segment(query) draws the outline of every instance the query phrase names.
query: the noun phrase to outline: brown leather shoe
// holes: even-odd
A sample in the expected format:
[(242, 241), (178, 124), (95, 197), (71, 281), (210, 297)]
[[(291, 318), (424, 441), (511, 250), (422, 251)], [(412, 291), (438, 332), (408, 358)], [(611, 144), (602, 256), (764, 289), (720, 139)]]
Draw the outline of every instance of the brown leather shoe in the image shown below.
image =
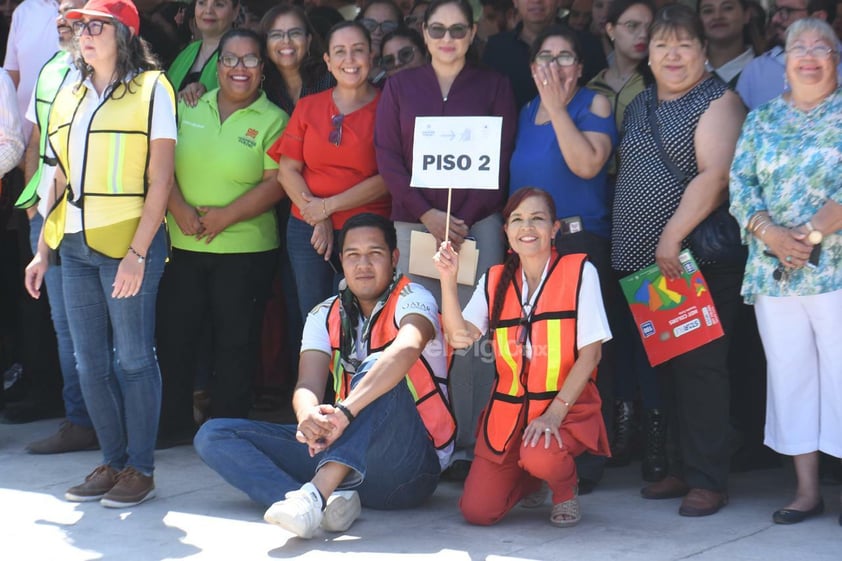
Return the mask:
[(117, 483), (106, 493), (102, 497), (100, 502), (103, 506), (113, 508), (124, 508), (134, 506), (155, 497), (155, 488), (153, 476), (147, 476), (139, 472), (134, 467), (125, 467), (117, 476)]
[(669, 475), (661, 481), (648, 485), (641, 490), (641, 496), (646, 499), (653, 499), (658, 500), (663, 499), (678, 498), (687, 494), (690, 490), (689, 486), (681, 479), (673, 475)]
[(704, 489), (692, 488), (682, 502), (678, 513), (683, 516), (694, 517), (708, 516), (716, 513), (728, 503), (728, 496), (726, 492), (720, 492)]
[(75, 451), (88, 450), (94, 450), (98, 448), (98, 443), (95, 431), (91, 428), (88, 428), (73, 424), (69, 420), (65, 420), (61, 424), (57, 432), (46, 438), (27, 444), (26, 451), (31, 454), (55, 454)]
[(100, 500), (116, 484), (118, 472), (114, 469), (107, 465), (100, 465), (90, 473), (82, 484), (72, 487), (64, 494), (67, 501), (82, 502)]

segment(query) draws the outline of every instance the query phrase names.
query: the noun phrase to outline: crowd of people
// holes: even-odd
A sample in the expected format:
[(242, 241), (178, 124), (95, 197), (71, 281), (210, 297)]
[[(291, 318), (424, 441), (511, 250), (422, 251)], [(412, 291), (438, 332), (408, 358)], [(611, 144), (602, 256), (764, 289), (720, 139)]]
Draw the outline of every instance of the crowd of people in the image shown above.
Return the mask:
[[(265, 520), (308, 539), (318, 530), (346, 531), (364, 507), (388, 509), (414, 508), (432, 495), (441, 477), (465, 481), (459, 508), (470, 524), (494, 525), (516, 505), (540, 509), (551, 496), (550, 524), (568, 528), (583, 518), (579, 497), (594, 491), (608, 468), (640, 458), (643, 499), (681, 498), (680, 516), (711, 516), (728, 504), (729, 471), (780, 464), (779, 454), (794, 457), (796, 496), (773, 514), (774, 523), (793, 524), (824, 512), (821, 477), (839, 477), (842, 454), (842, 350), (833, 342), (842, 321), (842, 197), (834, 171), (842, 158), (841, 60), (835, 0), (778, 0), (768, 13), (754, 0), (700, 0), (695, 4), (626, 0), (440, 0), (296, 3), (196, 0), (191, 3), (120, 0), (23, 0), (12, 16), (0, 78), (0, 253), (2, 261), (0, 355), (8, 423), (64, 416), (58, 431), (26, 447), (34, 455), (101, 448), (103, 461), (64, 497), (119, 509), (154, 498), (154, 449), (189, 443), (212, 469), (265, 508)], [(653, 368), (618, 280), (654, 263), (667, 280), (683, 275), (679, 253), (690, 248), (704, 276), (725, 335)], [(496, 117), (500, 124), (498, 189), (419, 189), (413, 186), (417, 117)], [(291, 366), (287, 379), (273, 382), (291, 393), (291, 424), (253, 420), (256, 385), (272, 356)], [(476, 245), (476, 276), (467, 284), (459, 280), (462, 251)], [(416, 255), (419, 232), (433, 236), (436, 253)], [(436, 276), (409, 272), (423, 258)], [(697, 241), (713, 227), (723, 244)]]

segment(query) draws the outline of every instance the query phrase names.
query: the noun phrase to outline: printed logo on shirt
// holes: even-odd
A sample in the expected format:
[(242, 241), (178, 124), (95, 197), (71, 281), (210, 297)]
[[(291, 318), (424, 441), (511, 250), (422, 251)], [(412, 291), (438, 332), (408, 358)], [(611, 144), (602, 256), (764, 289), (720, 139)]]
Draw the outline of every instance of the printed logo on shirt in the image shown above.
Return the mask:
[(433, 311), (429, 306), (422, 302), (413, 301), (402, 304), (401, 310), (415, 310), (427, 313), (432, 315)]
[(244, 136), (241, 136), (237, 139), (240, 143), (250, 148), (254, 148), (256, 145), (255, 139), (258, 134), (258, 131), (250, 127), (246, 132)]

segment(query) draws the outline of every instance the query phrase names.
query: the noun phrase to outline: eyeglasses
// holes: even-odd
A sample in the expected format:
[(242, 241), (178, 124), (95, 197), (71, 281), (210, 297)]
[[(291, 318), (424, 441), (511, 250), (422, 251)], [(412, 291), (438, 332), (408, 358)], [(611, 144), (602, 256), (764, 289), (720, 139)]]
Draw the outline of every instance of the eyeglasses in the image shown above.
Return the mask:
[(302, 28), (292, 28), (288, 30), (275, 29), (271, 30), (267, 33), (267, 40), (274, 40), (283, 41), (287, 39), (290, 41), (296, 41), (303, 40), (307, 34), (306, 30)]
[(796, 58), (802, 58), (809, 56), (819, 59), (826, 59), (836, 52), (835, 50), (825, 45), (815, 45), (809, 48), (801, 45), (795, 45), (786, 50), (787, 54)]
[(449, 27), (439, 24), (434, 24), (426, 26), (427, 32), (432, 39), (440, 39), (444, 37), (447, 32), (452, 39), (462, 39), (466, 37), (470, 29), (468, 25), (464, 24), (455, 24)]
[(781, 6), (774, 9), (771, 14), (771, 18), (774, 18), (776, 16), (780, 16), (784, 20), (789, 20), (795, 12), (805, 12), (808, 10), (805, 8), (795, 8), (785, 7)]
[(533, 310), (531, 304), (522, 305), (522, 315), (518, 324), (517, 339), (518, 345), (523, 346), (529, 338), (529, 332), (531, 327), (532, 315)]
[(628, 20), (624, 22), (619, 22), (615, 25), (624, 27), (628, 32), (633, 35), (642, 28), (648, 28), (649, 24), (644, 22), (633, 20)]
[(394, 21), (388, 20), (380, 22), (370, 18), (361, 18), (360, 23), (371, 33), (372, 33), (379, 28), (384, 35), (398, 29), (399, 23)]
[(392, 54), (383, 56), (380, 59), (380, 66), (385, 70), (390, 71), (396, 68), (401, 67), (409, 63), (414, 59), (416, 47), (410, 45), (399, 49), (396, 55)]
[(113, 25), (113, 22), (101, 20), (93, 20), (86, 22), (79, 20), (72, 23), (72, 29), (75, 36), (80, 37), (87, 31), (90, 36), (99, 36), (103, 31), (103, 25)]
[(228, 68), (236, 68), (241, 62), (244, 67), (248, 69), (253, 69), (259, 66), (261, 62), (261, 58), (257, 55), (253, 54), (248, 54), (241, 57), (238, 57), (232, 54), (224, 54), (219, 57), (219, 63)]
[(330, 132), (328, 141), (338, 147), (340, 146), (342, 137), (342, 126), (344, 119), (344, 114), (337, 114), (331, 117), (331, 123), (333, 127), (332, 131)]
[(535, 57), (535, 62), (544, 65), (548, 65), (554, 61), (559, 67), (568, 67), (574, 65), (578, 59), (574, 54), (568, 51), (563, 51), (556, 56), (549, 52), (539, 52)]

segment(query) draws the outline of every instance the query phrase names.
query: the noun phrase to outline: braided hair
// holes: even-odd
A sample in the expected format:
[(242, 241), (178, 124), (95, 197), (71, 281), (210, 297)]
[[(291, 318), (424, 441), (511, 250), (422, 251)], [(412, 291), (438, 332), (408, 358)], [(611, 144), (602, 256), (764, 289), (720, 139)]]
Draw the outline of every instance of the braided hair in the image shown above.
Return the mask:
[[(495, 288), (492, 312), (490, 317), (489, 326), (491, 330), (495, 330), (499, 322), (506, 292), (520, 264), (519, 255), (510, 248), (504, 261), (504, 267), (498, 284)], [(507, 224), (510, 216), (526, 199), (533, 197), (541, 198), (546, 205), (552, 220), (557, 220), (556, 207), (552, 196), (544, 190), (536, 187), (524, 187), (514, 192), (509, 199), (502, 212), (504, 224)]]

